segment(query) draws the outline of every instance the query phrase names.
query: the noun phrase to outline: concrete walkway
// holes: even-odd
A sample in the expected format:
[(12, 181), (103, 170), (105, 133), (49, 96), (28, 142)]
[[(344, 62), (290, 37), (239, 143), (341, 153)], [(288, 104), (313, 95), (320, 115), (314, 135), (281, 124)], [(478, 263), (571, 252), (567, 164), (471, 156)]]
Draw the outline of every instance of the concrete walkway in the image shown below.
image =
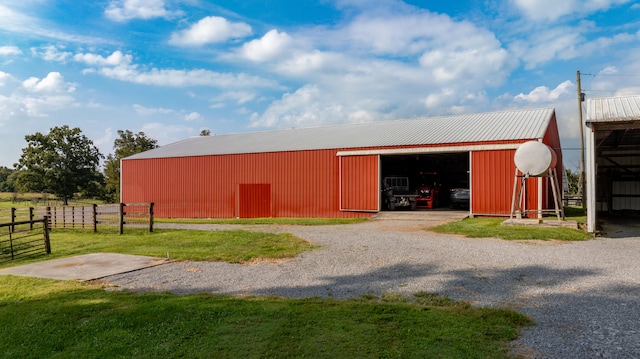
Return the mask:
[(112, 253), (94, 253), (83, 255), (58, 259), (8, 268), (0, 269), (0, 275), (11, 275), (66, 280), (90, 281), (112, 275), (119, 274), (163, 264), (168, 262), (167, 260), (160, 258)]

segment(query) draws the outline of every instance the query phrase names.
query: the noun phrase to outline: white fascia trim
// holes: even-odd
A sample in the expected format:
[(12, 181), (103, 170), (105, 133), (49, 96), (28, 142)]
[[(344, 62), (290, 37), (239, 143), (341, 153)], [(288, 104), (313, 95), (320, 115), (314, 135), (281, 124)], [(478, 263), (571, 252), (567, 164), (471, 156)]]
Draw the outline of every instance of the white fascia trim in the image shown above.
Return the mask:
[(339, 156), (352, 156), (375, 155), (387, 155), (410, 154), (449, 153), (479, 151), (502, 150), (509, 150), (516, 149), (521, 145), (518, 143), (514, 143), (512, 144), (498, 144), (478, 145), (456, 146), (426, 147), (406, 148), (384, 149), (361, 150), (345, 151), (338, 151), (336, 155)]

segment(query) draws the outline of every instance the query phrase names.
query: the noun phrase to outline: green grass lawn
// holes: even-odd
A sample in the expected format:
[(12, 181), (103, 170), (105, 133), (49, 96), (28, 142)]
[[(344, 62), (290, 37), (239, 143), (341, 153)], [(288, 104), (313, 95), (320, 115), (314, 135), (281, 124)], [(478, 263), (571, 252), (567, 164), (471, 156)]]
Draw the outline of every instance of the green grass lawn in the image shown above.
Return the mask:
[[(0, 275), (0, 357), (15, 358), (71, 357), (94, 358), (155, 358), (159, 357), (272, 358), (381, 358), (433, 357), (442, 358), (507, 358), (510, 341), (516, 339), (521, 328), (532, 323), (525, 316), (510, 310), (479, 308), (427, 293), (418, 293), (414, 298), (405, 298), (397, 294), (388, 294), (380, 298), (370, 294), (351, 301), (319, 298), (293, 299), (248, 297), (242, 298), (214, 295), (175, 295), (167, 293), (136, 294), (94, 284)], [(150, 233), (143, 230), (129, 230), (123, 235), (106, 231), (97, 232), (55, 229), (50, 235), (53, 254), (4, 264), (6, 266), (94, 252), (114, 252), (165, 257), (168, 251), (172, 259), (211, 260), (236, 263), (267, 258), (286, 258), (315, 247), (311, 244), (290, 234), (272, 234), (240, 230), (222, 231), (160, 230)]]
[(449, 233), (458, 234), (474, 238), (486, 238), (493, 237), (511, 240), (524, 240), (528, 239), (547, 240), (553, 239), (558, 240), (575, 241), (593, 239), (593, 235), (580, 230), (565, 228), (536, 227), (526, 226), (506, 226), (500, 225), (506, 218), (468, 218), (461, 221), (448, 223), (431, 228), (430, 230), (442, 233)]
[(421, 292), (409, 300), (394, 295), (387, 298), (366, 297), (352, 300), (319, 299), (237, 298), (225, 296), (206, 295), (138, 294), (104, 289), (98, 286), (74, 282), (7, 276), (0, 276), (0, 356), (7, 358), (306, 358), (507, 358), (508, 342), (517, 337), (520, 328), (532, 324), (529, 319), (513, 311), (473, 307)]
[(213, 261), (222, 261), (237, 263), (263, 259), (274, 259), (292, 257), (303, 251), (314, 249), (314, 245), (300, 238), (287, 233), (275, 234), (240, 230), (222, 231), (175, 230), (157, 229), (152, 234), (143, 229), (128, 229), (124, 235), (118, 235), (115, 228), (110, 231), (103, 229), (96, 233), (87, 230), (53, 229), (50, 234), (50, 238), (52, 253), (29, 259), (23, 259), (1, 264), (0, 267), (12, 266), (50, 259), (99, 252), (108, 252), (150, 256), (180, 260)]

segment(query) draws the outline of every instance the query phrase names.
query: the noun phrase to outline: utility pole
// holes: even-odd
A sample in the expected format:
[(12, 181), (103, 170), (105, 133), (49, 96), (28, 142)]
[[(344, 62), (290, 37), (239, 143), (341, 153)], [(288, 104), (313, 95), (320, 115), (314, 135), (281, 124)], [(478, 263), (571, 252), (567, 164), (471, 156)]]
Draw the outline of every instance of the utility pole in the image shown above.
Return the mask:
[(577, 78), (577, 82), (578, 112), (579, 125), (580, 133), (579, 131), (580, 145), (580, 165), (579, 188), (582, 199), (582, 208), (585, 209), (586, 207), (586, 193), (585, 189), (586, 185), (585, 164), (584, 137), (583, 123), (583, 119), (582, 102), (584, 102), (585, 96), (581, 89), (581, 82), (580, 71), (578, 70), (576, 74)]

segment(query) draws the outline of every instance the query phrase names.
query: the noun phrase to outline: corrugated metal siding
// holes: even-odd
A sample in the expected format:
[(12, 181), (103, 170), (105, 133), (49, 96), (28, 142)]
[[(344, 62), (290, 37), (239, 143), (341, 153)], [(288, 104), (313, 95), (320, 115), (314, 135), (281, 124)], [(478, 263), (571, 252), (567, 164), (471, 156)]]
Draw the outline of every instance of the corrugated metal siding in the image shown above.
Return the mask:
[(587, 100), (587, 115), (586, 122), (613, 122), (635, 120), (640, 119), (640, 96), (627, 96), (625, 97), (595, 98)]
[(238, 213), (238, 217), (243, 218), (263, 218), (272, 217), (271, 212), (272, 207), (271, 202), (271, 184), (239, 184), (238, 189), (238, 199), (237, 203)]
[(187, 157), (177, 158), (164, 158), (122, 161), (122, 196), (124, 202), (145, 202), (152, 201), (156, 203), (155, 209), (157, 217), (190, 218), (232, 218), (240, 215), (238, 196), (238, 184), (267, 184), (271, 185), (272, 216), (277, 217), (355, 217), (370, 216), (370, 214), (358, 212), (339, 212), (339, 159), (336, 155), (336, 150), (322, 150), (240, 155)]
[(341, 165), (341, 208), (344, 210), (354, 210), (377, 211), (379, 206), (379, 181), (378, 177), (379, 169), (379, 156), (371, 155), (373, 156), (358, 156), (340, 157)]
[(640, 181), (612, 181), (612, 210), (640, 210)]
[[(242, 216), (264, 215), (266, 204), (259, 206), (244, 201), (245, 196), (240, 194), (240, 185), (270, 185), (270, 196), (264, 191), (259, 192), (263, 198), (270, 197), (270, 214), (275, 217), (364, 217), (372, 214), (364, 212), (340, 211), (340, 208), (374, 211), (379, 207), (379, 164), (377, 155), (338, 157), (337, 152), (355, 148), (350, 146), (346, 148), (179, 157), (154, 157), (150, 154), (138, 157), (130, 157), (122, 161), (122, 201), (127, 202), (156, 202), (156, 216), (161, 217), (210, 218), (228, 218)], [(459, 117), (476, 121), (483, 117), (482, 126), (456, 128), (436, 126), (429, 135), (421, 122), (419, 131), (413, 128), (422, 142), (415, 143), (417, 137), (411, 135), (411, 126), (401, 126), (403, 130), (371, 141), (381, 146), (361, 146), (368, 135), (378, 133), (382, 127), (359, 127), (373, 131), (364, 136), (362, 132), (350, 139), (362, 149), (459, 146), (466, 144), (495, 144), (518, 143), (545, 136), (545, 143), (559, 147), (554, 111), (550, 109), (533, 111), (537, 117), (528, 112), (511, 112), (463, 116)], [(509, 215), (515, 168), (513, 161), (514, 150), (494, 150), (490, 151), (471, 151), (472, 213), (482, 215)], [(528, 209), (537, 209), (537, 186), (532, 178), (528, 183), (527, 205)], [(457, 138), (456, 133), (470, 133), (472, 128), (478, 131), (477, 136), (469, 136), (467, 141), (444, 143), (438, 141)], [(234, 143), (233, 148), (245, 147), (252, 149), (253, 142)], [(302, 136), (283, 148), (301, 146), (300, 138), (309, 138)], [(483, 138), (498, 135), (486, 141), (475, 141), (470, 138)], [(183, 148), (192, 150), (191, 146), (202, 141), (198, 140)], [(440, 136), (439, 140), (431, 143), (431, 136)], [(340, 160), (345, 172), (340, 176)], [(559, 170), (563, 171), (559, 154)], [(535, 117), (534, 123), (525, 123)], [(332, 142), (324, 140), (314, 144)], [(344, 126), (334, 126), (333, 131)], [(282, 135), (285, 131), (275, 131)]]
[[(497, 151), (474, 151), (471, 155), (472, 206), (471, 210), (474, 215), (509, 215), (511, 211), (511, 204), (513, 196), (513, 189), (515, 173), (515, 166), (513, 161), (515, 150), (499, 150)], [(533, 210), (537, 209), (537, 181), (534, 177), (528, 180), (526, 185), (527, 189), (525, 203), (526, 208)]]

